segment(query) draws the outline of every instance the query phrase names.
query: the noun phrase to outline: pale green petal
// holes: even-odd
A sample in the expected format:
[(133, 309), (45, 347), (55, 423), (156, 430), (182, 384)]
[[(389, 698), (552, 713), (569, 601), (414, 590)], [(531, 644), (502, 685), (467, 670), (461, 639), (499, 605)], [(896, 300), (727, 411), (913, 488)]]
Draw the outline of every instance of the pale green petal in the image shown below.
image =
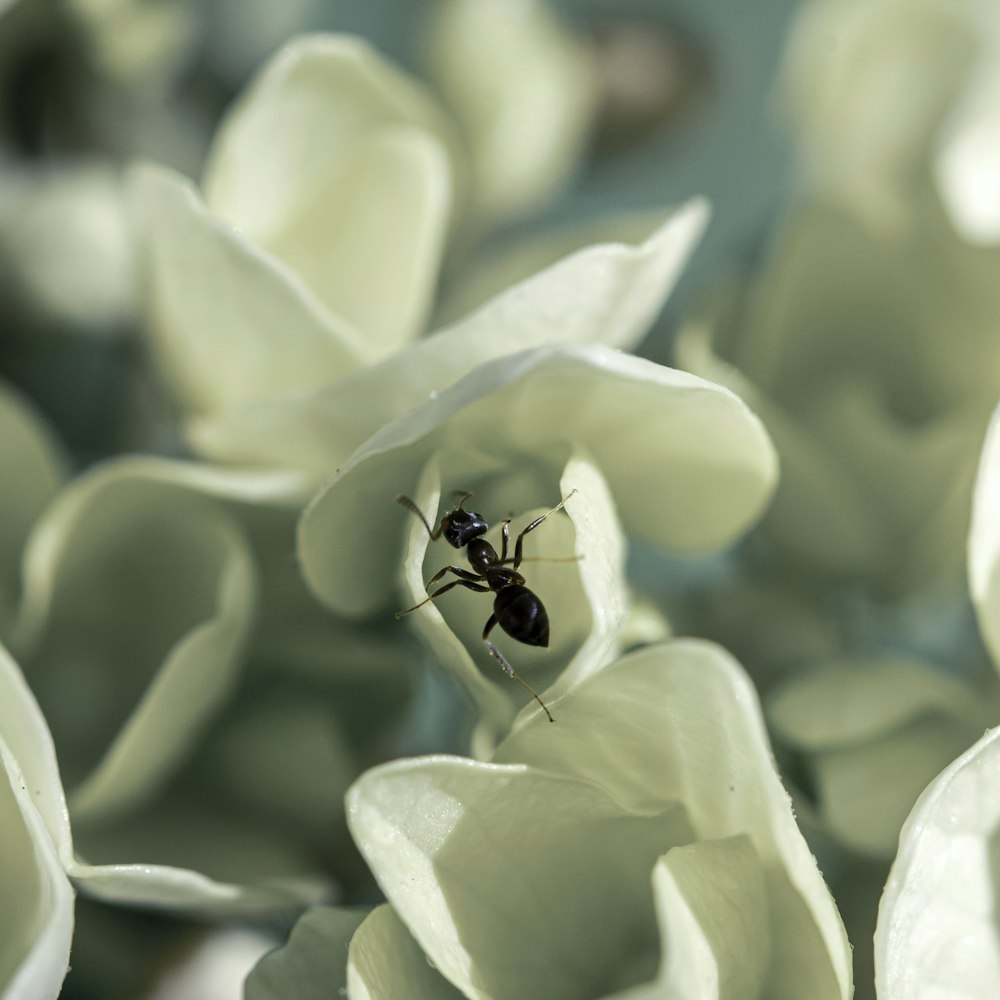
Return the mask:
[(1000, 938), (997, 934), (996, 863), (997, 840), (1000, 829), (1000, 784), (995, 780), (1000, 764), (1000, 729), (994, 729), (943, 771), (920, 796), (901, 832), (899, 850), (882, 897), (875, 936), (876, 988), (881, 1000), (994, 1000), (1000, 980)]
[(166, 169), (144, 164), (130, 174), (130, 198), (137, 217), (145, 291), (145, 308), (159, 363), (184, 404), (197, 412), (225, 411), (286, 391), (314, 387), (348, 373), (373, 359), (371, 350), (347, 322), (331, 314), (292, 269), (248, 240), (241, 232), (208, 213), (190, 182)]
[(876, 739), (920, 717), (935, 712), (960, 718), (974, 713), (977, 703), (975, 694), (955, 680), (916, 661), (894, 656), (879, 656), (827, 662), (817, 669), (800, 675), (777, 687), (767, 699), (767, 714), (774, 731), (784, 740), (801, 749), (815, 750), (847, 747)]
[(364, 333), (373, 355), (385, 355), (419, 334), (430, 307), (451, 212), (452, 176), (456, 159), (450, 123), (418, 84), (390, 65), (357, 37), (315, 34), (292, 40), (264, 70), (227, 117), (208, 160), (204, 185), (208, 207), (294, 269), (330, 311)]
[(969, 68), (963, 92), (952, 108), (942, 132), (933, 165), (940, 193), (954, 223), (964, 238), (974, 243), (996, 245), (1000, 240), (1000, 202), (995, 181), (1000, 171), (1000, 73), (997, 60), (1000, 49), (1000, 19), (990, 3), (971, 4), (978, 45), (977, 57)]
[(404, 996), (409, 1000), (451, 1000), (463, 995), (436, 971), (405, 926), (387, 903), (374, 909), (351, 939), (347, 971), (348, 996), (353, 1000), (392, 1000)]
[(317, 842), (274, 816), (252, 812), (234, 797), (199, 782), (201, 768), (194, 768), (144, 809), (103, 824), (79, 822), (74, 825), (75, 858), (68, 867), (82, 892), (114, 901), (203, 912), (278, 911), (329, 900), (333, 891), (329, 877), (318, 872), (315, 856)]
[[(668, 263), (663, 265), (671, 288), (704, 232), (709, 213), (708, 202), (698, 197), (667, 216), (664, 208), (611, 212), (582, 220), (574, 219), (536, 231), (491, 239), (484, 246), (475, 248), (463, 263), (458, 277), (446, 282), (440, 293), (435, 313), (439, 325), (450, 326), (476, 311), (514, 286), (527, 281), (570, 255), (583, 252), (584, 248), (612, 244), (661, 246), (664, 254), (673, 257), (673, 274)], [(647, 331), (637, 328), (627, 333), (628, 340), (610, 339), (607, 343), (626, 349), (634, 348)], [(613, 339), (625, 335), (627, 326), (619, 334), (617, 324), (613, 324), (608, 333)], [(589, 287), (576, 287), (576, 294), (589, 294)], [(669, 234), (660, 231), (669, 227)]]
[(73, 809), (94, 814), (125, 808), (154, 793), (232, 690), (253, 611), (256, 576), (246, 540), (232, 518), (217, 505), (176, 484), (129, 473), (136, 468), (124, 463), (96, 470), (62, 492), (35, 528), (26, 551), (24, 599), (16, 635), (33, 684), (65, 755), (65, 765), (79, 778), (96, 765), (76, 794)]
[(194, 421), (188, 435), (200, 453), (217, 458), (298, 467), (325, 479), (355, 448), (390, 420), (399, 418), (482, 363), (531, 348), (555, 344), (603, 343), (616, 347), (632, 347), (643, 337), (677, 280), (706, 225), (709, 208), (697, 198), (668, 215), (648, 238), (634, 245), (604, 243), (584, 248), (513, 286), (449, 328), (376, 365), (308, 393), (294, 392)]
[[(473, 476), (506, 467), (512, 470), (563, 449), (584, 448), (604, 475), (625, 528), (667, 547), (693, 552), (722, 547), (751, 525), (769, 498), (777, 473), (773, 450), (758, 421), (735, 395), (701, 379), (598, 346), (535, 350), (485, 364), (402, 419), (387, 425), (356, 452), (307, 510), (300, 525), (299, 552), (307, 582), (322, 600), (346, 614), (368, 614), (388, 602), (399, 563), (400, 535), (408, 514), (392, 502), (399, 492), (411, 492), (421, 468), (432, 454), (453, 448), (457, 455), (479, 452), (467, 459)], [(466, 474), (458, 466), (448, 480)]]
[(664, 956), (660, 978), (661, 994), (674, 1000), (752, 1000), (762, 994), (771, 947), (771, 927), (762, 917), (768, 905), (760, 861), (748, 836), (741, 836), (675, 847), (657, 862), (652, 875)]
[[(367, 915), (367, 910), (318, 907), (309, 910), (297, 921), (286, 944), (265, 955), (257, 964), (245, 981), (244, 1000), (328, 1000), (344, 995), (347, 987), (348, 946), (355, 932)], [(414, 996), (413, 992), (405, 990), (396, 996)], [(388, 950), (383, 957), (387, 962), (394, 954)]]
[[(885, 563), (889, 553), (883, 521), (837, 457), (792, 414), (770, 398), (741, 371), (717, 356), (715, 342), (727, 303), (716, 303), (711, 315), (698, 316), (682, 327), (676, 346), (678, 365), (733, 390), (754, 409), (772, 436), (781, 459), (781, 476), (773, 501), (764, 519), (771, 527), (778, 544), (795, 552), (811, 552), (835, 572), (859, 567), (872, 572)], [(816, 531), (817, 522), (823, 525), (823, 531)]]
[(870, 745), (854, 746), (818, 753), (812, 762), (821, 819), (839, 841), (862, 853), (889, 858), (895, 852), (900, 829), (915, 801), (930, 781), (965, 748), (982, 728), (962, 718), (933, 716), (915, 721), (899, 731), (887, 734)]
[(972, 519), (968, 544), (968, 565), (969, 585), (981, 632), (995, 664), (1000, 671), (1000, 409), (993, 414), (982, 451), (977, 479), (973, 496)]
[(50, 432), (28, 402), (8, 386), (0, 384), (0, 466), (4, 471), (4, 487), (2, 513), (0, 520), (0, 634), (6, 635), (15, 609), (21, 584), (19, 572), (22, 550), (32, 524), (55, 493), (64, 474), (65, 460)]
[(258, 241), (267, 244), (269, 235), (285, 225), (285, 218), (300, 216), (299, 203), (324, 185), (348, 147), (360, 138), (401, 126), (418, 128), (449, 146), (456, 141), (445, 115), (419, 83), (393, 66), (361, 39), (347, 35), (317, 34), (294, 38), (266, 66), (227, 115), (219, 131), (206, 168), (203, 186), (211, 209)]
[(426, 49), (427, 70), (461, 125), (470, 151), (474, 190), (473, 211), (479, 226), (527, 212), (550, 199), (578, 164), (598, 100), (598, 71), (591, 50), (556, 19), (550, 6), (533, 0), (437, 0), (430, 17)]
[(794, 136), (801, 146), (811, 183), (846, 197), (882, 225), (900, 225), (912, 207), (912, 199), (925, 172), (935, 135), (975, 50), (975, 23), (967, 12), (975, 5), (903, 0), (822, 0), (806, 4), (792, 35), (783, 95), (790, 106)]
[(720, 648), (688, 639), (632, 653), (566, 695), (561, 702), (557, 726), (543, 727), (534, 719), (510, 736), (498, 748), (495, 759), (504, 762), (522, 761), (599, 784), (629, 811), (655, 811), (671, 800), (683, 802), (699, 840), (715, 840), (744, 834), (750, 837), (762, 864), (774, 934), (765, 995), (799, 1000), (802, 982), (809, 982), (812, 997), (847, 997), (850, 989), (850, 953), (840, 918), (794, 819), (789, 800), (777, 777), (755, 693), (747, 677)]
[(577, 997), (611, 990), (654, 974), (659, 951), (649, 873), (657, 857), (672, 846), (690, 841), (691, 832), (682, 807), (670, 804), (644, 814), (628, 814), (595, 785), (522, 766), (505, 767), (440, 756), (392, 763), (366, 773), (347, 794), (348, 816), (353, 836), (393, 906), (438, 970), (470, 997), (513, 996)]
[[(0, 995), (11, 1000), (56, 1000), (68, 968), (73, 926), (73, 893), (46, 824), (33, 802), (36, 791), (32, 778), (21, 770), (18, 761), (5, 744), (5, 726), (0, 731), (0, 894), (4, 902), (0, 909)], [(0, 703), (0, 713), (8, 706)]]
[(271, 880), (255, 885), (240, 885), (216, 881), (189, 869), (146, 863), (93, 865), (73, 861), (67, 867), (67, 873), (81, 892), (109, 903), (177, 911), (200, 915), (220, 915), (292, 912), (304, 905), (320, 903), (329, 888), (310, 880)]
[(72, 848), (68, 814), (54, 746), (46, 721), (18, 666), (6, 650), (0, 645), (0, 740), (6, 747), (31, 795), (32, 809), (42, 817), (49, 837), (64, 862), (71, 858)]
[(439, 271), (451, 193), (447, 162), (437, 141), (415, 129), (400, 126), (357, 139), (343, 155), (337, 174), (326, 181), (334, 190), (315, 194), (315, 200), (298, 206), (300, 217), (285, 218), (283, 228), (262, 245), (292, 268), (333, 315), (344, 320), (366, 340), (366, 356), (378, 359), (399, 349), (423, 331), (431, 307)]

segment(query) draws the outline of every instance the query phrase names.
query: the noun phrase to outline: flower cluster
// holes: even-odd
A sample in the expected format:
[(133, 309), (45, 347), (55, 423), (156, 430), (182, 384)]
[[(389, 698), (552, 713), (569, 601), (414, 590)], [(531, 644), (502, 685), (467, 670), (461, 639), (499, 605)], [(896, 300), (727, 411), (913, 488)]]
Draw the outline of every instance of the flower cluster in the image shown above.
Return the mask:
[[(0, 35), (58, 55), (62, 81), (27, 103), (31, 67), (0, 41), (0, 91), (25, 101), (0, 129), (0, 323), (9, 334), (0, 417), (0, 998), (437, 998), (820, 998), (996, 997), (1000, 955), (991, 854), (1000, 824), (996, 758), (1000, 717), (1000, 422), (996, 88), (997, 19), (986, 2), (814, 0), (770, 35), (711, 3), (690, 34), (666, 17), (574, 17), (536, 0), (447, 0), (394, 12), (414, 43), (398, 65), (368, 35), (344, 33), (310, 0), (266, 18), (230, 4), (68, 2), (48, 21), (39, 0), (0, 1)], [(769, 64), (786, 51), (774, 90), (791, 125), (785, 162), (796, 191), (773, 222), (779, 171), (759, 116), (771, 78), (734, 54), (756, 47)], [(460, 515), (474, 523), (474, 544), (443, 529)]]

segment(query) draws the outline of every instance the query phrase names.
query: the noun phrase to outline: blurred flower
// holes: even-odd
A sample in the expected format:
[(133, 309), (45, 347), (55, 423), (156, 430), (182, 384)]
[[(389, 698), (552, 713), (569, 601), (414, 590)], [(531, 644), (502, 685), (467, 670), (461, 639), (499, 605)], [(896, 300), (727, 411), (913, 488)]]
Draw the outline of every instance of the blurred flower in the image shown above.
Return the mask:
[(688, 325), (677, 346), (680, 365), (735, 389), (762, 416), (782, 456), (782, 481), (766, 522), (767, 535), (783, 557), (794, 556), (830, 580), (845, 579), (896, 595), (924, 586), (955, 584), (959, 579), (976, 458), (983, 427), (998, 391), (995, 369), (999, 260), (994, 252), (967, 247), (936, 218), (917, 219), (905, 233), (880, 233), (849, 211), (814, 204), (800, 207), (781, 236), (761, 279), (744, 297), (731, 296)]
[(428, 19), (424, 56), (429, 76), (460, 125), (467, 148), (473, 187), (473, 204), (469, 207), (478, 227), (505, 220), (543, 206), (566, 181), (567, 175), (578, 166), (599, 97), (596, 55), (564, 28), (548, 4), (534, 0), (437, 0)]
[(995, 181), (1000, 164), (1000, 119), (997, 110), (999, 88), (1000, 16), (991, 0), (962, 0), (956, 4), (932, 0), (814, 0), (803, 8), (792, 35), (783, 97), (791, 109), (794, 136), (800, 143), (808, 179), (822, 190), (845, 198), (878, 225), (899, 226), (920, 204), (929, 205), (932, 183), (961, 236), (973, 242), (995, 244), (1000, 240), (1000, 188)]
[(87, 864), (77, 857), (52, 740), (43, 717), (19, 669), (4, 648), (0, 646), (0, 759), (4, 768), (0, 780), (0, 828), (5, 842), (0, 854), (4, 886), (9, 887), (3, 908), (7, 927), (0, 952), (0, 986), (5, 996), (56, 997), (67, 969), (73, 925), (73, 896), (69, 879), (80, 889), (105, 901), (208, 914), (289, 907), (302, 897), (293, 889), (275, 884), (254, 889), (216, 882), (190, 870), (151, 864)]
[(285, 995), (312, 996), (317, 983), (345, 979), (352, 997), (548, 995), (800, 997), (804, 982), (813, 997), (850, 997), (850, 950), (831, 899), (793, 819), (788, 799), (775, 774), (754, 693), (736, 663), (715, 646), (686, 640), (633, 653), (566, 695), (556, 727), (536, 716), (501, 744), (491, 764), (439, 755), (391, 763), (364, 774), (348, 795), (351, 829), (392, 906), (378, 908), (353, 932), (344, 972), (339, 948), (358, 916), (322, 910), (307, 916), (287, 947), (262, 961), (248, 981), (248, 996), (263, 1000)]
[[(449, 221), (456, 158), (445, 119), (420, 89), (355, 40), (317, 35), (292, 44), (262, 75), (220, 131), (204, 184), (211, 214), (188, 183), (161, 169), (146, 168), (135, 177), (133, 197), (141, 218), (149, 312), (157, 354), (186, 411), (188, 439), (201, 455), (215, 459), (259, 462), (308, 470), (318, 485), (364, 438), (485, 360), (544, 343), (601, 341), (629, 346), (643, 334), (658, 311), (706, 218), (698, 202), (679, 212), (638, 248), (595, 247), (508, 291), (449, 331), (413, 344), (426, 319)], [(384, 224), (390, 204), (398, 207), (391, 227)]]
[(883, 655), (824, 662), (779, 685), (766, 700), (768, 718), (777, 744), (795, 751), (801, 759), (796, 772), (805, 775), (807, 789), (797, 804), (800, 812), (808, 809), (814, 822), (841, 844), (861, 854), (888, 860), (895, 853), (901, 826), (925, 786), (1000, 715), (1000, 691), (964, 684), (938, 669), (911, 659)]

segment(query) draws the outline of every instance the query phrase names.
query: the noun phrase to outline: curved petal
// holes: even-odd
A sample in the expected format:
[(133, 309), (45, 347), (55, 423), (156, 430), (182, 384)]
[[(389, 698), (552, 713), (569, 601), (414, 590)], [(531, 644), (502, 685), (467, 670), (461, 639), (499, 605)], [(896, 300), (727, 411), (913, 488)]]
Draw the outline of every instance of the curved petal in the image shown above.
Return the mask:
[[(245, 981), (244, 1000), (283, 1000), (293, 997), (297, 1000), (325, 1000), (347, 994), (348, 946), (355, 932), (368, 915), (368, 910), (319, 907), (309, 910), (296, 922), (286, 944), (270, 952), (259, 961)], [(412, 990), (401, 989), (397, 995), (413, 995)], [(386, 951), (386, 957), (394, 955), (394, 951)], [(360, 996), (351, 990), (352, 997)]]
[(437, 756), (391, 763), (368, 772), (348, 791), (347, 802), (350, 830), (394, 908), (439, 971), (468, 997), (519, 996), (573, 997), (617, 988), (655, 972), (658, 946), (649, 873), (660, 853), (691, 838), (683, 808), (674, 804), (641, 815), (624, 813), (602, 790), (589, 783), (552, 775), (531, 767), (484, 764), (457, 758)]
[(729, 392), (701, 379), (600, 347), (533, 350), (485, 364), (408, 415), (384, 427), (354, 454), (305, 512), (299, 528), (299, 554), (308, 583), (320, 599), (346, 614), (371, 613), (387, 601), (400, 560), (399, 543), (406, 513), (391, 501), (400, 492), (411, 491), (421, 466), (437, 451), (478, 449), (478, 471), (485, 460), (494, 470), (540, 460), (561, 446), (584, 448), (604, 474), (625, 528), (666, 546), (693, 552), (727, 545), (758, 516), (770, 495), (777, 473), (771, 442), (746, 406)]
[(7, 385), (0, 384), (0, 465), (3, 469), (5, 479), (0, 527), (0, 634), (6, 634), (15, 609), (20, 588), (19, 572), (22, 550), (32, 524), (55, 493), (65, 473), (65, 460), (49, 431), (31, 405)]
[(583, 151), (598, 100), (598, 70), (589, 48), (559, 23), (549, 6), (529, 0), (506, 0), (502, 3), (473, 0), (443, 0), (432, 7), (426, 54), (428, 72), (459, 121), (470, 149), (474, 199), (471, 210), (480, 226), (531, 211), (553, 195), (573, 171)]
[(973, 495), (972, 516), (968, 545), (968, 570), (970, 590), (981, 633), (992, 656), (994, 664), (1000, 671), (1000, 408), (993, 413), (982, 450), (976, 483)]
[(65, 765), (80, 778), (97, 763), (75, 796), (74, 811), (94, 814), (126, 808), (154, 791), (182, 757), (232, 688), (253, 611), (256, 575), (246, 540), (235, 523), (219, 506), (175, 484), (133, 475), (127, 462), (97, 470), (63, 491), (35, 528), (26, 551), (24, 597), (16, 634), (41, 704), (51, 703), (49, 723), (65, 747)]
[(978, 244), (994, 245), (1000, 242), (1000, 196), (995, 180), (1000, 170), (1000, 70), (996, 61), (1000, 44), (1000, 18), (992, 4), (979, 4), (971, 7), (981, 16), (973, 18), (980, 51), (969, 72), (963, 91), (943, 128), (933, 165), (939, 190), (955, 226), (965, 239)]
[(456, 1000), (462, 996), (429, 962), (406, 927), (388, 904), (375, 908), (351, 939), (347, 970), (348, 995), (354, 1000), (393, 1000), (404, 995), (411, 1000)]
[(0, 738), (20, 774), (21, 780), (31, 794), (32, 807), (43, 819), (48, 835), (63, 860), (69, 860), (72, 850), (68, 814), (54, 746), (46, 721), (18, 666), (6, 650), (0, 645)]
[(451, 125), (434, 100), (417, 81), (398, 70), (361, 39), (347, 35), (313, 34), (292, 39), (265, 67), (227, 115), (216, 136), (205, 171), (203, 186), (211, 210), (265, 245), (271, 233), (282, 227), (288, 218), (301, 218), (300, 201), (328, 181), (344, 151), (357, 139), (400, 126), (417, 128), (436, 138), (449, 151), (458, 145)]
[(698, 840), (713, 840), (748, 835), (762, 865), (773, 936), (764, 994), (770, 997), (800, 998), (802, 982), (809, 982), (812, 997), (845, 998), (850, 995), (851, 964), (850, 949), (836, 908), (794, 819), (789, 799), (775, 770), (756, 695), (746, 675), (724, 651), (708, 643), (690, 640), (668, 643), (628, 655), (567, 694), (560, 704), (559, 725), (546, 728), (533, 719), (499, 745), (494, 759), (505, 763), (518, 761), (597, 784), (629, 811), (649, 813), (672, 801), (683, 802)]
[(328, 894), (328, 887), (305, 880), (272, 880), (253, 885), (239, 885), (217, 881), (189, 869), (153, 864), (117, 864), (95, 865), (75, 861), (67, 866), (67, 873), (80, 891), (94, 898), (111, 903), (175, 911), (203, 916), (217, 915), (293, 913), (304, 905), (321, 903)]
[(348, 373), (374, 358), (371, 349), (347, 322), (329, 313), (299, 276), (286, 265), (248, 241), (240, 232), (208, 213), (190, 182), (166, 169), (144, 164), (130, 172), (129, 195), (136, 216), (146, 289), (144, 300), (155, 348), (164, 371), (184, 404), (197, 412), (223, 412), (284, 391), (313, 387)]
[(706, 841), (673, 848), (653, 868), (653, 884), (664, 954), (659, 987), (672, 1000), (738, 1000), (762, 996), (771, 946), (771, 928), (759, 915), (767, 910), (767, 899), (760, 861), (748, 836), (739, 836), (716, 841)]
[(880, 656), (828, 661), (813, 671), (799, 675), (776, 687), (766, 700), (768, 718), (774, 732), (782, 739), (801, 749), (816, 750), (843, 748), (873, 740), (931, 713), (967, 717), (975, 712), (978, 695), (947, 675), (917, 661), (896, 656)]
[(1000, 834), (1000, 786), (995, 779), (1000, 762), (1000, 729), (993, 729), (931, 782), (913, 808), (900, 835), (899, 849), (881, 900), (875, 937), (876, 989), (881, 1000), (920, 1000), (943, 996), (964, 1000), (986, 1000), (995, 996), (1000, 976), (1000, 938), (997, 933), (997, 845)]
[(447, 119), (418, 84), (390, 65), (357, 37), (312, 34), (290, 41), (252, 84), (221, 127), (206, 168), (204, 186), (209, 207), (292, 267), (331, 311), (364, 332), (373, 355), (383, 356), (416, 336), (426, 318), (436, 282), (451, 210), (452, 176), (457, 161), (456, 142)]
[(189, 426), (189, 438), (200, 453), (223, 460), (251, 461), (302, 468), (324, 478), (362, 442), (389, 421), (400, 417), (484, 362), (544, 345), (604, 343), (614, 347), (632, 347), (641, 339), (670, 293), (707, 223), (708, 206), (697, 198), (671, 213), (647, 239), (634, 245), (604, 243), (586, 247), (513, 286), (460, 321), (377, 365), (307, 393), (292, 393), (200, 419)]
[(4, 743), (4, 729), (0, 729), (0, 874), (4, 904), (0, 909), (0, 994), (10, 999), (53, 1000), (59, 996), (62, 982), (68, 970), (74, 919), (74, 897), (46, 823), (34, 805), (32, 782), (21, 770), (15, 757)]

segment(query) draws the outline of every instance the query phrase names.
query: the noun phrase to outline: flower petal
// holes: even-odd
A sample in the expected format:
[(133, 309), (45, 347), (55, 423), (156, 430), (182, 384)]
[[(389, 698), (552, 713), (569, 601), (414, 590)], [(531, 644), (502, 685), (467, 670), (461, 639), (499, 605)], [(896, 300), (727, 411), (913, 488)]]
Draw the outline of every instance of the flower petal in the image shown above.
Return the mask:
[(815, 750), (847, 747), (878, 738), (922, 716), (935, 712), (961, 717), (975, 712), (976, 695), (957, 681), (917, 661), (896, 656), (879, 656), (827, 662), (817, 669), (797, 676), (776, 688), (767, 699), (767, 714), (774, 731), (784, 740), (801, 749)]
[(648, 874), (660, 853), (691, 838), (683, 809), (673, 804), (642, 815), (627, 815), (597, 786), (522, 766), (500, 766), (440, 756), (391, 763), (367, 772), (346, 796), (351, 832), (397, 913), (443, 975), (470, 997), (537, 995), (556, 998), (598, 993), (621, 986), (620, 973), (655, 972), (658, 946)]
[(190, 182), (164, 168), (143, 165), (131, 171), (129, 195), (137, 217), (146, 287), (145, 304), (154, 345), (164, 372), (185, 405), (199, 412), (222, 412), (281, 392), (316, 386), (352, 371), (375, 356), (349, 323), (329, 313), (298, 275), (286, 265), (247, 241), (239, 232), (208, 213)]
[(988, 4), (970, 6), (979, 51), (970, 68), (963, 91), (948, 116), (934, 161), (934, 170), (940, 193), (955, 226), (965, 239), (978, 244), (996, 245), (1000, 240), (1000, 199), (995, 181), (1000, 169), (1000, 71), (996, 62), (1000, 44), (1000, 19)]
[(1000, 762), (1000, 729), (993, 729), (941, 773), (920, 796), (900, 834), (899, 850), (882, 897), (875, 936), (876, 986), (880, 1000), (949, 997), (964, 1000), (986, 1000), (995, 996), (1000, 976), (1000, 939), (997, 935), (995, 861), (997, 836), (1000, 831), (1000, 786), (995, 779)]
[[(0, 909), (0, 992), (7, 999), (56, 1000), (68, 967), (74, 920), (74, 897), (46, 824), (33, 802), (33, 782), (21, 771), (17, 760), (4, 741), (5, 730), (0, 727), (0, 844), (0, 884), (3, 888), (4, 905)], [(6, 669), (7, 663), (4, 655), (0, 660)]]
[(871, 745), (846, 747), (818, 754), (812, 763), (820, 802), (820, 818), (840, 842), (861, 853), (889, 858), (895, 853), (901, 826), (920, 794), (930, 781), (969, 744), (979, 727), (962, 718), (934, 716), (913, 722), (899, 731), (890, 733)]
[(451, 209), (452, 173), (457, 160), (451, 127), (428, 94), (359, 39), (335, 35), (311, 35), (290, 41), (254, 82), (222, 125), (205, 171), (204, 188), (208, 207), (295, 269), (330, 311), (364, 332), (373, 354), (383, 356), (417, 335), (426, 317), (436, 282)]
[(1000, 671), (1000, 408), (992, 416), (983, 447), (973, 496), (971, 525), (968, 543), (968, 570), (970, 590), (980, 629), (995, 664)]
[(771, 944), (770, 926), (759, 916), (767, 910), (767, 898), (760, 861), (749, 837), (739, 836), (716, 841), (700, 842), (673, 848), (653, 868), (653, 883), (664, 953), (660, 989), (673, 1000), (735, 1000), (763, 995)]
[(294, 392), (194, 421), (188, 433), (198, 452), (214, 458), (302, 468), (324, 478), (367, 438), (389, 421), (399, 418), (482, 363), (528, 349), (547, 345), (603, 343), (616, 347), (632, 347), (642, 338), (672, 289), (706, 225), (709, 210), (703, 200), (695, 199), (670, 214), (652, 235), (636, 245), (605, 243), (586, 247), (508, 289), (449, 328), (378, 364), (308, 393)]
[(669, 643), (628, 655), (567, 694), (560, 704), (558, 731), (553, 737), (533, 719), (499, 745), (494, 759), (503, 762), (520, 761), (598, 784), (630, 811), (653, 811), (670, 801), (683, 801), (698, 840), (714, 840), (747, 834), (761, 860), (774, 933), (765, 993), (770, 997), (799, 998), (803, 981), (810, 983), (811, 996), (847, 997), (850, 991), (851, 965), (849, 948), (837, 910), (793, 817), (789, 799), (776, 774), (757, 700), (748, 678), (722, 649), (707, 643), (689, 640)]
[(15, 609), (20, 588), (19, 570), (23, 548), (31, 526), (54, 494), (64, 475), (65, 460), (49, 431), (32, 406), (10, 387), (0, 383), (0, 463), (5, 477), (2, 513), (0, 520), (0, 634), (6, 635)]
[[(286, 944), (270, 952), (259, 961), (245, 981), (244, 1000), (283, 1000), (293, 997), (297, 1000), (327, 1000), (331, 997), (346, 995), (348, 946), (355, 932), (368, 915), (367, 910), (317, 907), (307, 911), (296, 923)], [(395, 953), (386, 951), (386, 957)]]
[(345, 614), (371, 613), (387, 602), (400, 559), (397, 548), (406, 513), (390, 499), (411, 488), (423, 463), (436, 451), (479, 448), (479, 470), (486, 455), (494, 470), (536, 460), (561, 446), (585, 448), (604, 474), (625, 527), (663, 545), (693, 551), (725, 546), (752, 522), (768, 499), (776, 477), (775, 457), (769, 441), (756, 419), (734, 395), (704, 380), (600, 347), (533, 350), (485, 364), (405, 417), (386, 426), (358, 450), (307, 510), (300, 525), (299, 551), (306, 579), (319, 598)]
[(475, 199), (471, 210), (480, 226), (533, 210), (551, 197), (566, 180), (581, 156), (598, 99), (597, 68), (588, 48), (560, 24), (550, 7), (530, 0), (506, 0), (502, 3), (446, 0), (433, 6), (425, 54), (429, 73), (460, 123), (470, 148)]
[(126, 808), (155, 791), (189, 747), (233, 686), (253, 609), (256, 574), (245, 539), (233, 519), (211, 501), (173, 483), (146, 478), (124, 462), (96, 470), (61, 493), (34, 530), (25, 555), (25, 595), (16, 632), (19, 648), (25, 651), (34, 689), (43, 705), (50, 704), (49, 723), (65, 747), (66, 765), (80, 777), (97, 764), (74, 797), (74, 812), (95, 814)]
[(404, 995), (410, 1000), (454, 1000), (462, 996), (430, 963), (406, 927), (388, 904), (375, 908), (358, 929), (350, 943), (347, 971), (347, 994), (354, 1000), (393, 1000)]

